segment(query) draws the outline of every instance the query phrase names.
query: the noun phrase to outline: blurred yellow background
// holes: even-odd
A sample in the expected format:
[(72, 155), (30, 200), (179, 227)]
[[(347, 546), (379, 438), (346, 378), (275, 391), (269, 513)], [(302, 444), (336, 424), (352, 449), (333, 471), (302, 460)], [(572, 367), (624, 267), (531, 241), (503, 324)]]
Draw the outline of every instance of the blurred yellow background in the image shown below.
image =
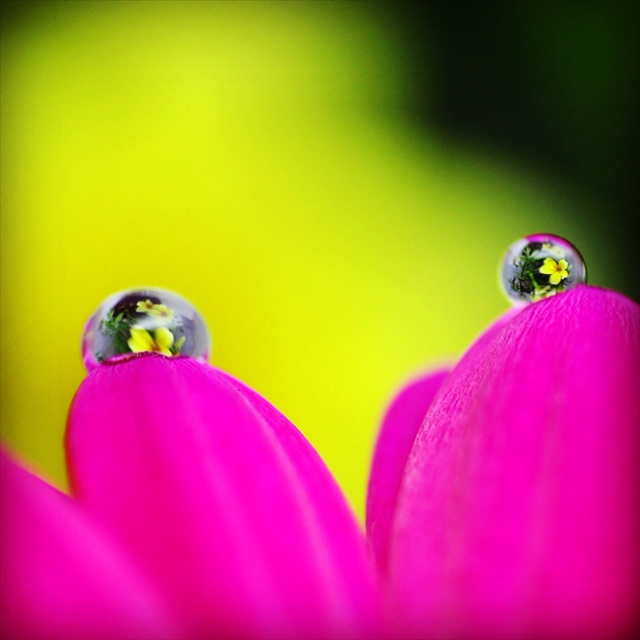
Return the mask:
[(402, 41), (366, 3), (302, 2), (46, 2), (2, 33), (2, 441), (45, 477), (65, 487), (62, 439), (68, 405), (84, 374), (78, 350), (83, 323), (101, 301), (115, 291), (144, 284), (170, 289), (188, 298), (203, 314), (213, 338), (212, 363), (253, 386), (297, 425), (327, 463), (361, 517), (369, 462), (380, 414), (397, 385), (421, 368), (457, 357), (472, 339), (507, 306), (496, 285), (497, 264), (506, 247), (519, 236), (543, 230), (566, 236), (586, 255), (592, 283), (614, 286), (617, 278), (611, 253), (594, 232), (576, 224), (575, 208), (585, 206), (532, 172), (473, 148), (442, 146), (402, 118), (401, 103), (411, 91), (403, 65)]

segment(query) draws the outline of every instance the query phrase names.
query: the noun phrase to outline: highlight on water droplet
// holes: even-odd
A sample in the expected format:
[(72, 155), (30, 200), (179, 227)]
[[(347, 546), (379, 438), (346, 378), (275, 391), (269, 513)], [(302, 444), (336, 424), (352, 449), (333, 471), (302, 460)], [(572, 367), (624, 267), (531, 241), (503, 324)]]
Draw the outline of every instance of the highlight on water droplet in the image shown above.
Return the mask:
[(209, 334), (202, 318), (192, 305), (177, 294), (157, 288), (142, 288), (123, 291), (109, 296), (98, 308), (85, 325), (82, 341), (82, 355), (86, 369), (90, 371), (102, 363), (113, 364), (129, 359), (139, 353), (152, 352), (168, 357), (187, 356), (206, 362), (210, 348)]
[(513, 306), (521, 306), (544, 299), (570, 289), (580, 283), (587, 283), (586, 263), (577, 248), (562, 237), (548, 234), (535, 234), (519, 239), (509, 247), (500, 265), (499, 280), (502, 289)]

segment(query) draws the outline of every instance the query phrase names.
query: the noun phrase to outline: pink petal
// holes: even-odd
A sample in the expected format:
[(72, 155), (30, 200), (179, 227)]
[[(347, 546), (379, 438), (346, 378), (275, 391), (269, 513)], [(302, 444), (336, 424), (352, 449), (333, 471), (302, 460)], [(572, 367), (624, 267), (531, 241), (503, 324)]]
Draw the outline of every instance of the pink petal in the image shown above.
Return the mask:
[(390, 564), (400, 631), (439, 637), (554, 637), (591, 638), (632, 637), (640, 622), (640, 307), (614, 292), (584, 286), (529, 306), (484, 336), (468, 352), (444, 384), (426, 416), (407, 463), (393, 531)]
[(72, 500), (14, 464), (4, 453), (0, 451), (0, 548), (1, 552), (0, 611), (1, 638), (28, 639), (146, 638), (177, 637), (162, 606), (133, 566), (124, 558), (92, 523), (85, 519)]
[(321, 460), (292, 424), (254, 392), (221, 371), (190, 359), (146, 355), (120, 364), (100, 366), (84, 380), (71, 407), (67, 436), (67, 450), (72, 479), (78, 499), (117, 534), (165, 589), (197, 636), (339, 637), (362, 636), (377, 629), (378, 592), (362, 535), (343, 497)]
[[(382, 573), (386, 573), (388, 560), (391, 532), (395, 518), (397, 503), (406, 464), (417, 433), (434, 398), (450, 372), (449, 368), (443, 368), (420, 376), (409, 382), (396, 396), (385, 414), (376, 444), (368, 486), (366, 515), (367, 537), (379, 569)], [(479, 340), (486, 341), (515, 314), (515, 309), (506, 314), (489, 329)]]
[(382, 572), (386, 572), (391, 527), (395, 514), (397, 498), (406, 463), (414, 441), (426, 413), (434, 397), (449, 373), (449, 369), (443, 369), (420, 376), (411, 381), (396, 397), (385, 414), (375, 447), (367, 492), (366, 517), (366, 527), (368, 540), (379, 568)]

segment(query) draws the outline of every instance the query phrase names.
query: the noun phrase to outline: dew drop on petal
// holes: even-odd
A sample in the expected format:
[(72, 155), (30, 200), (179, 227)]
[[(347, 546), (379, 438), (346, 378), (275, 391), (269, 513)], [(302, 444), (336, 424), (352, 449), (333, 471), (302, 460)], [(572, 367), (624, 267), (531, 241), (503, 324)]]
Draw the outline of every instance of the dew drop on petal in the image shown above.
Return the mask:
[(587, 277), (585, 261), (576, 247), (562, 237), (546, 234), (535, 234), (519, 239), (510, 245), (500, 265), (499, 278), (500, 286), (512, 305), (521, 306), (538, 301), (568, 290), (580, 283), (586, 283)]
[(201, 316), (190, 303), (174, 293), (157, 288), (139, 288), (116, 293), (105, 299), (85, 325), (82, 341), (82, 355), (85, 366), (89, 372), (102, 363), (112, 364), (129, 359), (142, 352), (154, 352), (167, 357), (188, 356), (205, 362), (209, 354), (210, 344), (208, 332)]

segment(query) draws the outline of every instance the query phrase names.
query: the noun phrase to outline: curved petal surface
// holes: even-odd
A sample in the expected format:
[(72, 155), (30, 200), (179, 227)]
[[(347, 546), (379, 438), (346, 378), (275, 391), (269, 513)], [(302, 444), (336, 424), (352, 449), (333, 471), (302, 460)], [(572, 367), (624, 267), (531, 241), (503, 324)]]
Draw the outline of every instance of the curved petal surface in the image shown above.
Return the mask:
[(341, 493), (323, 463), (301, 434), (275, 409), (254, 392), (221, 371), (193, 360), (147, 355), (118, 364), (100, 366), (87, 377), (74, 398), (69, 417), (66, 444), (72, 484), (79, 501), (117, 533), (170, 596), (186, 620), (191, 620), (193, 636), (270, 637), (360, 637), (377, 629), (378, 591), (368, 559), (363, 537)]
[(367, 492), (366, 513), (366, 528), (367, 538), (377, 564), (381, 572), (386, 573), (390, 532), (395, 513), (396, 504), (404, 469), (416, 435), (434, 397), (449, 373), (450, 369), (441, 369), (418, 377), (405, 386), (395, 398), (385, 413), (375, 446)]
[(98, 529), (85, 519), (72, 500), (13, 463), (4, 453), (0, 451), (0, 636), (4, 638), (32, 640), (154, 638), (179, 637), (162, 604), (136, 570)]
[(470, 349), (446, 381), (425, 418), (407, 463), (394, 525), (390, 566), (401, 631), (436, 637), (514, 637), (595, 638), (632, 637), (640, 619), (640, 308), (633, 302), (613, 292), (582, 286), (571, 291), (531, 305), (497, 328), (493, 328)]

